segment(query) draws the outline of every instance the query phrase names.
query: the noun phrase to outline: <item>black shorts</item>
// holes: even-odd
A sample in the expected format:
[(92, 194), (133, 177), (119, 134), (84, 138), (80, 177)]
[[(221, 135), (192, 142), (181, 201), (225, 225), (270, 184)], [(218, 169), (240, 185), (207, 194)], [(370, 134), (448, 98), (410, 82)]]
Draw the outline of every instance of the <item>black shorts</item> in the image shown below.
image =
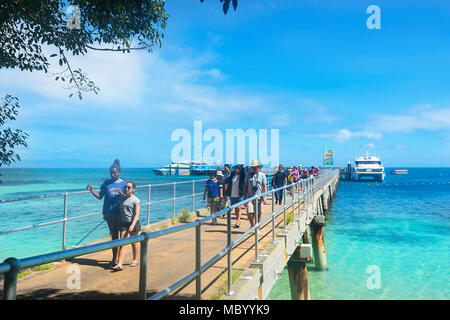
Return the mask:
[[(119, 228), (121, 232), (124, 231), (128, 231), (129, 227), (131, 226), (131, 222), (122, 222), (121, 220), (120, 224), (120, 228)], [(136, 223), (134, 228), (132, 232), (134, 233), (137, 232), (141, 231), (141, 225), (139, 219)]]
[(115, 215), (104, 215), (103, 217), (104, 219), (107, 223), (110, 231), (110, 235), (111, 235), (113, 239), (117, 239), (120, 227), (119, 216)]

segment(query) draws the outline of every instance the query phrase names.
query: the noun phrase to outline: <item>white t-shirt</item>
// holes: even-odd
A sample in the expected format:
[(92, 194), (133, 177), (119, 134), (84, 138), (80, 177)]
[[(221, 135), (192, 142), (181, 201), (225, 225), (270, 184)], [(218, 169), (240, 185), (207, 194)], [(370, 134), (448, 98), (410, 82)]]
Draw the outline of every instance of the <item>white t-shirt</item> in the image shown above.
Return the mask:
[(238, 175), (234, 175), (232, 179), (232, 183), (231, 196), (232, 197), (234, 198), (239, 197), (239, 184), (240, 176)]

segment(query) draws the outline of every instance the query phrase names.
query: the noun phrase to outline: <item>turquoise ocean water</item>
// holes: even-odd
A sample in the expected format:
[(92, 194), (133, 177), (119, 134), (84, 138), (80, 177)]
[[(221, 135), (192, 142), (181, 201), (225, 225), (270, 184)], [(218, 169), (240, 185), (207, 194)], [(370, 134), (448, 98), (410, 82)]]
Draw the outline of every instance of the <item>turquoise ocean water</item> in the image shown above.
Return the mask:
[[(2, 169), (0, 180), (0, 230), (3, 231), (61, 219), (64, 213), (64, 197), (5, 203), (1, 203), (2, 200), (75, 192), (86, 190), (87, 184), (92, 184), (97, 191), (104, 180), (109, 179), (109, 169)], [(62, 223), (9, 234), (0, 235), (0, 261), (12, 256), (19, 258), (60, 250), (62, 246)], [(103, 221), (101, 214), (84, 219), (67, 222), (67, 235), (66, 246), (68, 247), (94, 240), (109, 235), (107, 225)], [(159, 184), (188, 181), (195, 179), (206, 179), (202, 177), (178, 176), (163, 177), (154, 175), (150, 168), (143, 169), (124, 169), (121, 178), (134, 181), (138, 185)], [(90, 194), (68, 196), (68, 218), (102, 211), (103, 200), (99, 201)], [(173, 201), (151, 205), (150, 223), (172, 217), (173, 213)], [(173, 194), (173, 185), (152, 187), (151, 202), (172, 198)], [(176, 196), (181, 197), (192, 194), (192, 182), (176, 185)], [(192, 197), (177, 200), (175, 204), (176, 215), (184, 208), (192, 210)], [(147, 188), (137, 189), (136, 195), (140, 198), (142, 203), (148, 202), (148, 193)], [(147, 224), (147, 208), (142, 208), (140, 218), (142, 225)], [(196, 193), (203, 192), (204, 183), (196, 180), (194, 188)], [(202, 196), (195, 196), (195, 209), (204, 208), (205, 204), (201, 203)]]
[[(450, 257), (449, 253), (450, 233), (450, 168), (409, 168), (409, 175), (391, 175), (388, 167), (385, 183), (340, 182), (335, 201), (324, 231), (327, 259), (329, 270), (325, 272), (308, 271), (311, 299), (450, 299)], [(290, 299), (290, 294), (288, 274), (286, 268), (269, 295), (268, 299)], [(374, 274), (368, 267), (379, 269), (380, 289), (367, 285), (368, 278)]]
[[(385, 183), (341, 182), (325, 230), (325, 239), (329, 272), (309, 271), (311, 299), (448, 299), (450, 274), (449, 268), (450, 212), (450, 168), (410, 168), (407, 176), (391, 175), (388, 167)], [(54, 194), (84, 190), (87, 184), (92, 183), (97, 189), (108, 176), (108, 169), (3, 169), (1, 173), (0, 200)], [(62, 223), (0, 236), (0, 262), (9, 256), (23, 257), (60, 250), (62, 239)], [(62, 218), (64, 205), (63, 198), (8, 203), (0, 203), (0, 230), (7, 230)], [(67, 247), (109, 235), (100, 215), (81, 220), (68, 222)], [(68, 201), (68, 217), (102, 211), (102, 202), (88, 194), (69, 196)], [(148, 169), (124, 169), (121, 178), (135, 181), (139, 185), (192, 180), (194, 177), (157, 177)], [(290, 299), (290, 295), (287, 270), (284, 271), (270, 294), (269, 299)], [(172, 202), (151, 206), (150, 222), (172, 217)], [(380, 289), (368, 289), (367, 284), (369, 266), (377, 266), (380, 271)], [(152, 188), (152, 202), (172, 197), (172, 186)], [(177, 197), (192, 193), (192, 183), (177, 186)], [(176, 201), (176, 211), (192, 207), (192, 198)], [(147, 189), (139, 189), (137, 195), (143, 202), (147, 201)], [(143, 208), (140, 221), (145, 224), (147, 220), (147, 210)], [(195, 199), (197, 209), (205, 206), (198, 195)], [(195, 183), (196, 192), (202, 192), (203, 182), (199, 181)], [(84, 236), (98, 226), (89, 236)]]

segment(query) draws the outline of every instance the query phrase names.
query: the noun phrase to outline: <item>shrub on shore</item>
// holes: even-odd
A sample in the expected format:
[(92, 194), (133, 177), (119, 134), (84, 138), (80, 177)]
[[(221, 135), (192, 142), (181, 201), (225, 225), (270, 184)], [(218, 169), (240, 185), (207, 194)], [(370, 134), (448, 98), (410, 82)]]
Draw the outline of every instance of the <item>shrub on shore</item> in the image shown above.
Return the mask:
[(179, 215), (178, 216), (178, 221), (184, 223), (190, 222), (191, 218), (191, 215), (188, 209), (183, 209)]

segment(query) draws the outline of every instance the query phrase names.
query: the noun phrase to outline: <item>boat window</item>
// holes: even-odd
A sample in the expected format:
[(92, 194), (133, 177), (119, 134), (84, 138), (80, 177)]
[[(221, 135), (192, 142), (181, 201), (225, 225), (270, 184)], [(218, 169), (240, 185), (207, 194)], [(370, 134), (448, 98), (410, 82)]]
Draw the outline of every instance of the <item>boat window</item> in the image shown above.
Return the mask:
[(361, 164), (377, 164), (381, 165), (381, 162), (379, 161), (356, 161), (356, 165)]

